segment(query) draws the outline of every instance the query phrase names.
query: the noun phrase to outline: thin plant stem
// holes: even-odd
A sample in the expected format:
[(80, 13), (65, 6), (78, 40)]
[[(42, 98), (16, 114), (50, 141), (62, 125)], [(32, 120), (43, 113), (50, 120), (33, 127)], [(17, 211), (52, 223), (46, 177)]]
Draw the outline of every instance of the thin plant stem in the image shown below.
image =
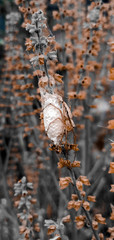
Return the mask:
[[(50, 90), (49, 81), (49, 77), (47, 65), (47, 61), (44, 57), (44, 63), (43, 67), (44, 65), (44, 70), (46, 75), (48, 78), (48, 87)], [(38, 39), (40, 46), (40, 54), (44, 53), (43, 52), (43, 49), (41, 47), (41, 42), (39, 32), (38, 30), (36, 31), (38, 38)], [(38, 28), (38, 26), (36, 27)]]
[[(81, 199), (82, 201), (81, 195), (78, 189), (77, 190), (76, 181), (75, 174), (72, 168), (68, 168), (69, 171), (72, 179), (73, 181), (73, 186), (74, 190), (77, 195), (80, 201)], [(97, 233), (94, 229), (92, 225), (92, 221), (90, 215), (85, 209), (83, 206), (81, 206), (85, 214), (86, 218), (87, 218), (90, 225), (92, 231), (96, 239), (96, 240), (100, 240), (98, 234)]]

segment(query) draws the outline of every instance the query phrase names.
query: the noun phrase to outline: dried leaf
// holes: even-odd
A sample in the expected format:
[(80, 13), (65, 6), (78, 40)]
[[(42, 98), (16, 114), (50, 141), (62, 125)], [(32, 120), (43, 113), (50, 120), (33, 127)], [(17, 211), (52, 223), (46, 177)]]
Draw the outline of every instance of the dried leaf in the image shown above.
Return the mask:
[(65, 216), (63, 219), (62, 217), (62, 221), (63, 223), (67, 223), (71, 222), (71, 220), (70, 215)]
[(43, 76), (43, 71), (39, 70), (35, 70), (34, 72), (33, 70), (33, 76), (40, 76), (38, 77)]
[(86, 176), (80, 176), (79, 179), (84, 185), (90, 186), (91, 185), (89, 181)]
[(110, 129), (114, 129), (114, 119), (108, 121), (108, 124), (107, 128)]
[(75, 204), (75, 202), (76, 201), (72, 200), (68, 202), (68, 204), (67, 208), (70, 209), (74, 208)]
[(76, 227), (78, 230), (84, 227), (84, 223), (85, 225), (84, 221), (80, 221), (76, 222)]
[(109, 80), (114, 80), (114, 68), (111, 68), (109, 74)]
[(48, 227), (48, 231), (47, 234), (50, 235), (56, 230), (56, 226), (55, 225), (51, 225)]
[(98, 230), (98, 222), (94, 220), (93, 219), (92, 224), (93, 228), (96, 230)]
[[(71, 166), (74, 167), (80, 167), (80, 161), (74, 161)], [(73, 148), (73, 150), (74, 150), (74, 149)]]
[(91, 82), (91, 78), (87, 76), (83, 78), (82, 82), (82, 86), (83, 86), (87, 88), (90, 86)]
[(111, 210), (112, 210), (110, 218), (112, 220), (114, 220), (114, 207), (111, 203)]
[(40, 228), (38, 223), (35, 223), (34, 225), (34, 229), (36, 232), (40, 232)]
[(114, 95), (112, 96), (111, 97), (111, 101), (109, 103), (113, 105), (114, 103)]
[(71, 197), (71, 199), (76, 201), (77, 199), (78, 201), (78, 196), (76, 194), (72, 194)]
[(79, 191), (82, 191), (83, 189), (83, 183), (82, 182), (77, 180), (76, 183), (76, 185)]
[(102, 224), (106, 224), (106, 218), (102, 217), (102, 215), (101, 214), (97, 214), (95, 215), (95, 219), (98, 223)]
[(75, 217), (76, 227), (78, 229), (80, 229), (84, 226), (86, 217), (82, 215), (78, 215), (80, 216)]
[(114, 162), (110, 162), (110, 166), (109, 171), (108, 173), (113, 174), (114, 172)]
[(110, 192), (114, 192), (114, 184), (111, 184), (111, 187)]
[(76, 201), (75, 201), (74, 205), (74, 209), (77, 211), (78, 211), (82, 204), (82, 201), (80, 200)]
[(85, 91), (81, 91), (77, 94), (77, 98), (81, 100), (87, 99), (86, 98), (86, 92)]
[(64, 189), (70, 184), (68, 183), (72, 183), (72, 179), (69, 177), (63, 177), (65, 178), (60, 178), (60, 179), (59, 183), (60, 189)]
[(23, 234), (26, 230), (26, 226), (20, 226), (19, 229), (20, 234)]
[(83, 206), (86, 211), (90, 211), (90, 205), (88, 201), (84, 201), (83, 204)]
[(55, 80), (59, 82), (59, 83), (63, 83), (62, 78), (64, 77), (61, 75), (56, 73), (55, 75), (54, 73), (54, 76)]
[(90, 195), (87, 197), (88, 201), (95, 202), (96, 202), (96, 196), (90, 196)]
[(70, 99), (74, 99), (78, 97), (77, 96), (76, 92), (71, 91), (73, 92), (68, 92), (68, 95)]

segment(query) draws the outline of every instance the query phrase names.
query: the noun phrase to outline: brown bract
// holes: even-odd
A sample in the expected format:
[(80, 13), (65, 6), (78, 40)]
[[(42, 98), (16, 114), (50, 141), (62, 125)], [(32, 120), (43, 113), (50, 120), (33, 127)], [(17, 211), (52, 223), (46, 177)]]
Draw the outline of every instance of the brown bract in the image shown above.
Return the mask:
[(48, 231), (47, 234), (50, 235), (56, 230), (56, 226), (55, 225), (51, 225), (48, 227)]
[(110, 165), (109, 172), (107, 173), (113, 174), (114, 172), (114, 162), (111, 162)]
[(107, 128), (110, 129), (114, 129), (114, 119), (108, 121), (108, 124)]
[(62, 222), (67, 223), (71, 222), (71, 220), (70, 215), (65, 216), (63, 219), (62, 217)]
[(101, 214), (97, 214), (95, 215), (95, 219), (98, 223), (102, 224), (106, 224), (106, 218), (102, 217), (102, 215)]
[(63, 177), (62, 179), (61, 177), (59, 183), (60, 189), (64, 189), (70, 184), (68, 183), (72, 183), (72, 179), (69, 177)]

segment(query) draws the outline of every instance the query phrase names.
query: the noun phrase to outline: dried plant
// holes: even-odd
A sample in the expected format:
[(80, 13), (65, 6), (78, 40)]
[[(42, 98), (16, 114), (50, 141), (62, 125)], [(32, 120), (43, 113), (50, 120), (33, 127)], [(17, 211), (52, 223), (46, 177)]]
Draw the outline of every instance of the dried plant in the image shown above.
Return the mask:
[[(32, 17), (31, 24), (27, 24), (26, 29), (27, 30), (32, 34), (32, 37), (30, 37), (31, 43), (31, 47), (35, 52), (36, 56), (32, 57), (30, 60), (33, 66), (37, 66), (37, 62), (39, 63), (38, 65), (42, 75), (39, 80), (39, 90), (40, 90), (42, 106), (43, 110), (43, 114), (45, 130), (46, 131), (49, 138), (53, 141), (55, 145), (59, 145), (59, 143), (61, 143), (63, 136), (65, 132), (73, 130), (74, 124), (70, 110), (66, 103), (62, 100), (62, 97), (55, 93), (55, 79), (51, 76), (48, 74), (47, 63), (48, 60), (56, 60), (56, 51), (52, 51), (50, 46), (53, 42), (53, 38), (49, 36), (49, 37), (43, 35), (43, 31), (46, 27), (45, 23), (43, 22), (46, 20), (42, 11), (40, 9), (39, 11), (33, 14)], [(27, 41), (26, 44), (27, 46)]]
[[(6, 24), (5, 53), (4, 64), (0, 81), (0, 107), (1, 111), (0, 116), (1, 125), (0, 132), (0, 177), (2, 181), (0, 183), (0, 207), (2, 215), (0, 218), (0, 227), (3, 226), (2, 233), (6, 230), (3, 240), (7, 236), (14, 234), (14, 239), (18, 239), (18, 225), (12, 203), (14, 200), (14, 207), (20, 207), (18, 211), (21, 238), (30, 239), (48, 239), (86, 239), (113, 240), (113, 232), (114, 208), (111, 203), (114, 190), (113, 179), (114, 168), (113, 163), (114, 150), (113, 137), (114, 122), (113, 117), (113, 84), (114, 74), (113, 61), (114, 43), (112, 38), (113, 32), (113, 0), (106, 4), (102, 1), (86, 2), (88, 1), (51, 0), (51, 5), (47, 5), (47, 1), (27, 0), (15, 0), (22, 17), (22, 21), (21, 28), (19, 23), (20, 14), (13, 12), (7, 17)], [(13, 197), (13, 184), (18, 181), (15, 190), (20, 192), (19, 196)], [(32, 204), (36, 202), (35, 210), (38, 214), (39, 218), (35, 220)], [(27, 186), (27, 180), (33, 183), (33, 189), (31, 193)], [(15, 220), (15, 232), (13, 226), (13, 216)], [(8, 208), (3, 203), (7, 200)], [(23, 45), (25, 40), (26, 52)], [(33, 193), (36, 200), (31, 198)], [(27, 203), (31, 206), (28, 210)], [(24, 219), (23, 222), (20, 216)], [(40, 223), (40, 230), (38, 223)]]
[(32, 205), (36, 203), (36, 199), (35, 199), (31, 196), (31, 192), (29, 191), (33, 190), (33, 184), (29, 182), (26, 181), (26, 177), (23, 177), (21, 180), (14, 184), (14, 195), (15, 197), (19, 196), (14, 203), (15, 207), (18, 207), (18, 211), (19, 211), (17, 215), (21, 224), (20, 228), (19, 226), (20, 233), (24, 238), (22, 239), (34, 239), (35, 235), (35, 232), (39, 232), (40, 230), (39, 223), (38, 225), (37, 220), (34, 222), (35, 219), (38, 219), (38, 214), (33, 212)]

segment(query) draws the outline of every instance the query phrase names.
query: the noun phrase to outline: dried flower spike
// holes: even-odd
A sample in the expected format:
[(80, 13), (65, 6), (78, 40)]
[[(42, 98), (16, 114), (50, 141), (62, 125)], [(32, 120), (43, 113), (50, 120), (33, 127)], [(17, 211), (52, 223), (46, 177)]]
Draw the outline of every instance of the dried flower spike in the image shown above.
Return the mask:
[[(72, 130), (75, 125), (72, 119), (72, 115), (70, 110), (66, 103), (63, 100), (61, 96), (55, 93), (55, 79), (51, 76), (48, 74), (47, 61), (50, 60), (55, 60), (57, 56), (56, 55), (56, 51), (53, 51), (50, 47), (53, 41), (52, 42), (52, 37), (50, 37), (44, 36), (43, 29), (47, 28), (46, 27), (44, 14), (43, 14), (42, 10), (39, 10), (39, 11), (33, 14), (31, 24), (27, 23), (26, 28), (32, 35), (33, 36), (29, 39), (32, 41), (27, 40), (26, 45), (27, 45), (27, 49), (31, 49), (33, 46), (33, 51), (35, 51), (35, 55), (37, 52), (37, 55), (33, 56), (29, 61), (33, 64), (31, 65), (37, 66), (37, 64), (44, 73), (44, 77), (43, 75), (39, 80), (39, 88), (41, 96), (41, 101), (43, 110), (44, 126), (48, 136), (54, 143), (55, 145), (59, 145), (60, 144), (65, 133), (66, 131), (66, 133)], [(60, 76), (59, 74), (58, 77)]]

